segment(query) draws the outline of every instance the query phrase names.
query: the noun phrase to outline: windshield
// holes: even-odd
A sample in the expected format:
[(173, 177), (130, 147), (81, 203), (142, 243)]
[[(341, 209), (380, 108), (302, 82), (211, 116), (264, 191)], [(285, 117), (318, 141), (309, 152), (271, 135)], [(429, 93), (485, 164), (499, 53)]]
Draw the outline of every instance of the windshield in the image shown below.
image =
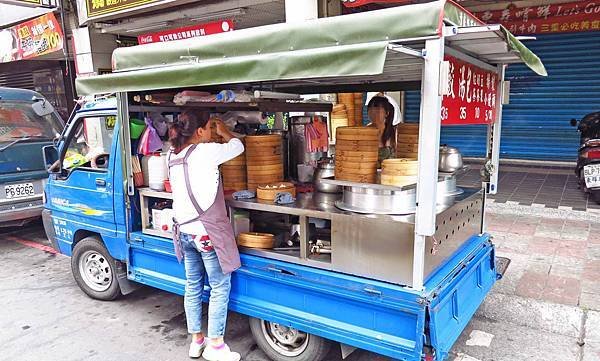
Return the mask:
[(12, 101), (0, 101), (0, 142), (11, 142), (17, 139), (25, 138), (44, 139), (52, 139), (59, 135), (62, 129), (62, 125), (60, 121), (54, 113), (44, 116), (40, 116), (35, 113), (32, 107), (32, 103)]

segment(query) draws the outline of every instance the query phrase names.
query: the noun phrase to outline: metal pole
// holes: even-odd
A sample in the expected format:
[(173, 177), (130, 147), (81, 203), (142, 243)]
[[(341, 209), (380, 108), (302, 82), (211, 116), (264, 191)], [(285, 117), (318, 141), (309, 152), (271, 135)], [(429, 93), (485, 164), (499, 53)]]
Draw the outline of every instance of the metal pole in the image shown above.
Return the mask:
[(121, 133), (121, 142), (123, 149), (123, 159), (126, 182), (127, 194), (133, 196), (135, 192), (131, 159), (131, 144), (129, 124), (129, 119), (128, 100), (127, 93), (123, 92), (119, 92), (117, 95), (117, 115), (119, 118)]
[(436, 219), (438, 170), (442, 98), (440, 86), (440, 69), (444, 54), (444, 37), (426, 41), (423, 75), (422, 80), (420, 118), (418, 157), (417, 207), (416, 211), (413, 266), (413, 277), (412, 288), (419, 290), (423, 289), (424, 277), (424, 264), (426, 236), (434, 236)]
[(496, 107), (496, 117), (494, 125), (493, 123), (492, 141), (491, 162), (492, 160), (493, 171), (490, 176), (490, 183), (488, 189), (489, 189), (488, 194), (497, 194), (497, 188), (499, 171), (500, 149), (502, 115), (504, 88), (504, 78), (506, 65), (498, 65), (497, 69), (497, 73), (499, 77), (497, 84)]
[(61, 29), (64, 37), (63, 42), (63, 53), (65, 61), (65, 69), (67, 70), (69, 78), (69, 85), (71, 92), (71, 96), (76, 99), (76, 91), (74, 85), (75, 78), (74, 77), (73, 70), (69, 61), (69, 47), (67, 39), (67, 35), (65, 23), (64, 0), (60, 0), (60, 7)]

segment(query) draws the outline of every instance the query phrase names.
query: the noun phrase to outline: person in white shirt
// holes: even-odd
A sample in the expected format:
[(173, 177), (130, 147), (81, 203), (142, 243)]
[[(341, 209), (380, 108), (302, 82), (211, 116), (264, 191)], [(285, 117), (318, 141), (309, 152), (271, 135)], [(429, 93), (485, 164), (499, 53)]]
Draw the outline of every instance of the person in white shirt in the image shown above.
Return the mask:
[[(241, 154), (245, 150), (242, 142), (233, 136), (222, 121), (209, 119), (209, 113), (196, 110), (185, 110), (169, 128), (169, 139), (173, 147), (168, 156), (170, 181), (173, 193), (173, 207), (175, 212), (174, 241), (175, 254), (179, 260), (183, 258), (186, 272), (186, 282), (184, 303), (188, 328), (188, 332), (192, 334), (189, 356), (195, 359), (201, 356), (208, 361), (239, 361), (241, 357), (239, 353), (231, 351), (224, 341), (224, 337), (231, 281), (231, 273), (241, 266), (240, 259), (232, 227), (226, 211), (222, 186), (218, 166), (223, 163)], [(204, 277), (205, 271), (211, 288), (208, 316), (208, 324), (207, 341), (204, 337), (201, 324), (202, 308), (202, 294), (205, 282)], [(225, 140), (225, 144), (211, 143), (211, 121), (216, 123), (216, 133)]]

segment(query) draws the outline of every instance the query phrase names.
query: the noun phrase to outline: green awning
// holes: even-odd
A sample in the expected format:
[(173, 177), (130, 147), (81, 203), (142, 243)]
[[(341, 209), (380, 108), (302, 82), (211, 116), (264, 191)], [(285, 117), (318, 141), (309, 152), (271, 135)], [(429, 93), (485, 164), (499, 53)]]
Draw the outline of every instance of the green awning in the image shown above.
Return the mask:
[[(278, 24), (165, 43), (159, 43), (116, 49), (113, 55), (114, 74), (77, 78), (76, 83), (78, 94), (83, 95), (127, 91), (133, 91), (231, 84), (336, 78), (385, 76), (386, 63), (391, 57), (387, 46), (391, 43), (416, 40), (439, 36), (442, 28), (446, 1), (435, 1), (429, 3), (403, 6), (376, 11), (320, 19), (292, 24)], [(521, 59), (540, 75), (546, 73), (539, 59), (509, 33), (511, 51), (518, 54)]]

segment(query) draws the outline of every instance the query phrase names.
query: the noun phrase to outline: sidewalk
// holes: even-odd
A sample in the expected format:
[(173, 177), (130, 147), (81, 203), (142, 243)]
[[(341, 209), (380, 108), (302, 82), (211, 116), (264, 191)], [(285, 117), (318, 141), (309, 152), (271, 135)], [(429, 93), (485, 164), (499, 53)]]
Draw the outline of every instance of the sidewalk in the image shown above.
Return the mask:
[[(523, 166), (509, 166), (501, 165), (498, 188), (498, 194), (490, 197), (497, 203), (515, 203), (519, 205), (571, 210), (600, 212), (600, 206), (592, 200), (578, 188), (578, 182), (572, 168), (558, 167)], [(458, 178), (460, 184), (473, 186), (480, 184), (479, 164), (472, 164), (468, 172)]]
[[(450, 360), (459, 361), (519, 361), (523, 360), (556, 361), (600, 361), (600, 214), (593, 211), (599, 207), (590, 203), (577, 188), (575, 178), (554, 169), (510, 169), (502, 168), (499, 192), (488, 206), (488, 230), (493, 236), (499, 257), (508, 257), (512, 261), (504, 276), (496, 285), (454, 346)], [(460, 178), (460, 184), (477, 184), (479, 180), (478, 170), (472, 171)]]

